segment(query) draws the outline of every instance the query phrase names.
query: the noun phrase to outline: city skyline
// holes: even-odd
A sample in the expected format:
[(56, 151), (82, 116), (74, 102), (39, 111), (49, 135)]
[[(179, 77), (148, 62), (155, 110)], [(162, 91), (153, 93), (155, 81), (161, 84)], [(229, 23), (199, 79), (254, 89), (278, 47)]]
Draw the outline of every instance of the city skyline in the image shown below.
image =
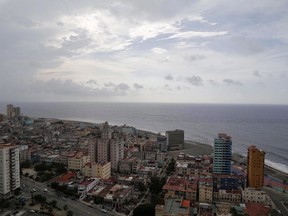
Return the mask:
[(286, 9), (288, 5), (287, 1), (281, 0), (276, 2), (266, 1), (252, 2), (247, 0), (239, 1), (170, 1), (83, 1), (14, 1), (0, 0), (0, 25), (1, 29), (0, 44), (1, 49), (0, 68), (0, 101), (57, 102), (73, 101), (102, 102), (146, 102), (175, 103), (215, 103), (248, 104), (288, 104), (288, 88), (287, 53), (288, 31), (286, 27), (288, 20)]

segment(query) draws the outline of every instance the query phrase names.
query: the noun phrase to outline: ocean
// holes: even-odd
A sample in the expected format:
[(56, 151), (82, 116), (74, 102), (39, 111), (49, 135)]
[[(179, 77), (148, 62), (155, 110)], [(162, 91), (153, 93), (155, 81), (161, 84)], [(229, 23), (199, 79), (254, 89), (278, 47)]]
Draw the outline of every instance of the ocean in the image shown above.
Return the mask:
[[(93, 103), (85, 102), (66, 102), (60, 103), (12, 103), (16, 106), (20, 106), (24, 115), (35, 117), (55, 118), (81, 121), (97, 123), (101, 123), (107, 121), (112, 125), (124, 125), (133, 126), (139, 129), (163, 133), (167, 130), (181, 129), (185, 131), (185, 139), (197, 141), (208, 144), (213, 145), (213, 141), (218, 133), (226, 133), (232, 137), (233, 147), (233, 151), (246, 156), (248, 146), (254, 145), (266, 152), (266, 164), (288, 173), (288, 106), (284, 105), (234, 105), (200, 104), (178, 104), (144, 103), (105, 103), (97, 102)], [(5, 113), (7, 103), (0, 102), (0, 112)]]

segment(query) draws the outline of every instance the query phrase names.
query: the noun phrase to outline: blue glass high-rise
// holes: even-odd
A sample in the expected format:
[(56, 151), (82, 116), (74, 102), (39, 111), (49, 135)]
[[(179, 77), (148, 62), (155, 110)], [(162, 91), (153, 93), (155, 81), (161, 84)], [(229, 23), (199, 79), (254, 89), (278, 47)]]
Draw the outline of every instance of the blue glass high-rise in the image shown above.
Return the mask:
[(220, 133), (219, 133), (217, 138), (214, 139), (214, 146), (213, 165), (213, 173), (216, 174), (231, 174), (231, 170), (232, 150), (232, 142), (231, 137), (226, 134)]

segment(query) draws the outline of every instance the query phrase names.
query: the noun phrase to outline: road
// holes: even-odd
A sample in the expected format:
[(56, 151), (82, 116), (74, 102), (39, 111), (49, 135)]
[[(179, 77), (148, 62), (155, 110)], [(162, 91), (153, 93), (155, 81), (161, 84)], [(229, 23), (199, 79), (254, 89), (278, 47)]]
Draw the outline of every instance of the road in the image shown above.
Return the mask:
[(36, 192), (33, 194), (40, 194), (45, 197), (50, 201), (53, 199), (57, 201), (57, 206), (61, 208), (65, 205), (67, 205), (69, 210), (73, 211), (73, 215), (76, 216), (93, 215), (97, 216), (97, 215), (101, 216), (102, 215), (113, 216), (117, 215), (117, 214), (109, 212), (105, 213), (101, 212), (102, 211), (98, 208), (86, 205), (77, 200), (72, 200), (68, 198), (64, 197), (58, 197), (56, 193), (51, 189), (49, 187), (47, 192), (42, 191), (47, 187), (45, 183), (36, 182), (28, 178), (22, 177), (21, 178), (21, 185), (25, 184), (26, 186), (24, 190), (23, 189), (24, 194), (23, 195), (26, 199), (30, 199), (31, 196), (30, 191), (32, 189), (36, 189)]
[(282, 215), (288, 215), (288, 211), (287, 210), (284, 206), (282, 202), (284, 201), (288, 202), (288, 194), (282, 192), (276, 191), (270, 188), (266, 187), (264, 187), (264, 189), (266, 192), (270, 197), (273, 201), (277, 208), (281, 211)]

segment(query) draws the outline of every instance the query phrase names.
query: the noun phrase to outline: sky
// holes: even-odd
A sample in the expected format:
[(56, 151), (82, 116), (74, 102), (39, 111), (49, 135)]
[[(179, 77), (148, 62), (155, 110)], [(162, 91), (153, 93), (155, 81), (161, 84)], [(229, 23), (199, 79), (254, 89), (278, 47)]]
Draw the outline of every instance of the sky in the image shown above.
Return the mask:
[(120, 1), (104, 0), (0, 0), (0, 101), (31, 102), (66, 101), (141, 102), (188, 103), (274, 104), (288, 104), (288, 0), (270, 1), (232, 0), (124, 0)]

